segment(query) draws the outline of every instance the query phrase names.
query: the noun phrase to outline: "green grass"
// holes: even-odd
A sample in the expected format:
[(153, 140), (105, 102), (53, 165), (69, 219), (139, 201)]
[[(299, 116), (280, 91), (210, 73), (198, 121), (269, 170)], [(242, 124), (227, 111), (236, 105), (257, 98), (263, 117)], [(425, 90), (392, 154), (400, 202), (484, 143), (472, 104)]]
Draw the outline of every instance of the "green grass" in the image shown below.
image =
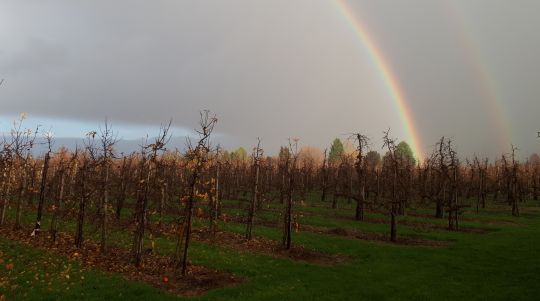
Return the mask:
[[(474, 218), (475, 222), (462, 222), (463, 226), (480, 227), (498, 230), (487, 234), (458, 233), (441, 230), (421, 230), (400, 225), (397, 234), (451, 241), (450, 246), (439, 248), (406, 246), (357, 240), (336, 236), (302, 232), (293, 234), (293, 243), (328, 253), (339, 253), (353, 257), (350, 262), (330, 267), (313, 265), (265, 255), (194, 242), (189, 252), (193, 263), (231, 272), (247, 278), (247, 282), (235, 287), (214, 290), (202, 296), (188, 299), (195, 300), (538, 300), (540, 295), (540, 212), (537, 202), (530, 202), (521, 207), (522, 217), (511, 217), (508, 206), (493, 205), (477, 214), (471, 209), (463, 217)], [(4, 261), (0, 266), (0, 292), (10, 300), (113, 300), (118, 299), (141, 300), (172, 300), (183, 299), (157, 290), (145, 284), (125, 280), (118, 276), (87, 269), (65, 258), (42, 252), (25, 245), (0, 238), (0, 257)], [(327, 227), (336, 227), (386, 233), (389, 227), (384, 224), (361, 223), (327, 217), (333, 214), (350, 215), (354, 212), (307, 205), (301, 209), (316, 214), (302, 217), (302, 223)], [(254, 235), (277, 240), (281, 238), (280, 229), (258, 226), (254, 227)], [(127, 247), (131, 241), (131, 232), (116, 230), (110, 234), (110, 241)], [(164, 255), (173, 253), (175, 241), (159, 237), (156, 241), (158, 251)], [(244, 225), (230, 222), (220, 224), (225, 230), (243, 233)], [(444, 220), (408, 216), (402, 219), (445, 224)], [(275, 220), (280, 213), (264, 211), (257, 216), (262, 219)], [(73, 223), (67, 222), (62, 225), (62, 231), (73, 231)], [(485, 224), (480, 221), (504, 221), (518, 224)], [(32, 222), (34, 213), (22, 216), (25, 222)], [(242, 214), (242, 210), (226, 209), (229, 214)], [(87, 226), (88, 236), (95, 235), (92, 226)], [(424, 209), (417, 212), (431, 214), (434, 210)], [(13, 263), (13, 270), (6, 269), (6, 263)], [(385, 217), (380, 214), (368, 213), (373, 217)], [(197, 221), (197, 226), (205, 225), (206, 221)], [(280, 208), (280, 204), (274, 204), (273, 208)], [(44, 228), (49, 229), (45, 219)]]
[[(37, 250), (20, 243), (0, 238), (0, 257), (4, 261), (0, 269), (0, 292), (7, 295), (8, 300), (116, 300), (153, 298), (157, 296), (164, 299), (175, 299), (171, 296), (168, 296), (144, 284), (125, 280), (118, 276), (82, 268), (77, 262), (73, 262), (61, 257)], [(13, 269), (7, 269), (8, 264), (12, 264)]]

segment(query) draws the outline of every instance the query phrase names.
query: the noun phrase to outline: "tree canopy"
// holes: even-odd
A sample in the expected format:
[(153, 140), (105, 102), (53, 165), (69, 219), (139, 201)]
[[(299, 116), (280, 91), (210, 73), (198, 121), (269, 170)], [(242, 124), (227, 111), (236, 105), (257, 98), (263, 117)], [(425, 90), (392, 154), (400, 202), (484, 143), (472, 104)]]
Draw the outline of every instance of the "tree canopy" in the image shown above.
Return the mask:
[(290, 155), (290, 151), (288, 147), (282, 146), (280, 148), (279, 156), (278, 154), (279, 160), (280, 162), (284, 162), (289, 159)]
[(404, 141), (401, 141), (396, 147), (396, 155), (402, 159), (408, 161), (414, 165), (415, 163), (416, 165), (416, 160), (414, 157), (413, 151), (412, 150), (408, 143)]
[(370, 168), (374, 168), (381, 163), (381, 156), (377, 151), (373, 151), (373, 150), (367, 153), (365, 158), (366, 162)]
[(339, 138), (335, 138), (331, 146), (329, 154), (329, 162), (332, 163), (337, 162), (344, 153), (344, 148), (343, 144)]
[(231, 158), (236, 159), (242, 161), (247, 160), (247, 156), (248, 158), (247, 151), (242, 147), (237, 148), (239, 149), (234, 150), (231, 154)]

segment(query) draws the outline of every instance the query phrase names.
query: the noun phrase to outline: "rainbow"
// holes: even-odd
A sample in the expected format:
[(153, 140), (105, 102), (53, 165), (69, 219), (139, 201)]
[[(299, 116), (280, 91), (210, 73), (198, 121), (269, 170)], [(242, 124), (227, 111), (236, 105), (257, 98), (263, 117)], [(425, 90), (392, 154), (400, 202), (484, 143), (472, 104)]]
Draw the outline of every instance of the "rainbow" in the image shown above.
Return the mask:
[(504, 105), (498, 91), (498, 87), (489, 66), (481, 52), (477, 42), (471, 35), (471, 31), (468, 27), (465, 17), (454, 4), (443, 2), (446, 4), (444, 11), (448, 13), (451, 22), (457, 25), (458, 36), (462, 47), (465, 51), (465, 56), (468, 61), (468, 65), (472, 68), (478, 83), (482, 90), (483, 99), (486, 103), (486, 107), (490, 110), (493, 117), (494, 126), (497, 130), (500, 149), (507, 149), (511, 144), (511, 133), (508, 124), (510, 124), (504, 110)]
[(386, 86), (392, 98), (396, 104), (411, 148), (417, 158), (422, 161), (424, 157), (423, 147), (417, 130), (413, 121), (413, 116), (397, 80), (383, 54), (360, 21), (353, 15), (352, 10), (348, 5), (345, 0), (335, 0), (334, 2), (353, 30), (360, 39), (367, 50), (375, 66), (379, 71)]

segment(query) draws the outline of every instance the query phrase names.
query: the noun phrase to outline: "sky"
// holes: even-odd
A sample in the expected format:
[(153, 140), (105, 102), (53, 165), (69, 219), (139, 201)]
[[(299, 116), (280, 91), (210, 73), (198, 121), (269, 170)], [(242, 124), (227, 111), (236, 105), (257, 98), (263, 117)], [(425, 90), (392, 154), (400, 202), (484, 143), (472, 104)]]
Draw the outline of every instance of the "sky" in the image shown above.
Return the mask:
[(8, 132), (13, 120), (22, 112), (29, 114), (26, 122), (29, 127), (39, 124), (53, 132), (56, 137), (83, 137), (85, 132), (98, 128), (107, 117), (122, 139), (137, 139), (146, 135), (156, 135), (160, 124), (173, 120), (173, 135), (180, 137), (192, 134), (201, 110), (208, 109), (218, 116), (215, 141), (228, 148), (253, 146), (259, 136), (267, 153), (274, 153), (292, 137), (300, 138), (299, 144), (326, 148), (335, 137), (346, 138), (350, 133), (361, 132), (371, 137), (373, 149), (380, 151), (382, 132), (390, 127), (392, 136), (399, 140), (408, 140), (411, 136), (404, 124), (401, 112), (366, 44), (343, 14), (343, 5), (368, 34), (402, 91), (421, 150), (428, 154), (441, 136), (451, 137), (462, 155), (471, 156), (475, 154), (493, 157), (510, 150), (510, 144), (515, 144), (523, 156), (540, 151), (540, 141), (536, 134), (540, 129), (540, 59), (540, 0), (454, 0), (450, 1), (418, 0), (282, 0), (76, 1), (0, 0), (0, 77), (6, 81), (0, 86), (0, 132)]

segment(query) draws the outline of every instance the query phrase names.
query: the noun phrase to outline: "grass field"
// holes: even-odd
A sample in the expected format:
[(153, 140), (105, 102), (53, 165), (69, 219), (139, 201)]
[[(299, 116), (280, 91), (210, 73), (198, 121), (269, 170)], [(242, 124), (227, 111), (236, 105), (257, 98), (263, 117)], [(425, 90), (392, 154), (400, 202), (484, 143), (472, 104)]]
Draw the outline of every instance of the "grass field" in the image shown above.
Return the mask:
[[(76, 260), (36, 249), (20, 242), (0, 237), (0, 292), (8, 300), (177, 300), (183, 299), (198, 300), (538, 300), (540, 295), (540, 208), (537, 200), (522, 205), (521, 217), (511, 217), (509, 206), (493, 205), (477, 214), (472, 211), (464, 213), (461, 227), (485, 230), (477, 232), (450, 232), (442, 229), (446, 222), (425, 216), (434, 213), (431, 209), (409, 211), (410, 215), (400, 218), (398, 236), (448, 242), (445, 246), (439, 247), (404, 245), (303, 231), (302, 225), (380, 233), (387, 233), (390, 226), (376, 221), (386, 218), (382, 213), (368, 213), (366, 222), (358, 222), (345, 218), (353, 214), (352, 206), (345, 203), (338, 209), (328, 208), (328, 204), (307, 205), (296, 208), (304, 213), (300, 221), (300, 231), (293, 236), (293, 243), (324, 253), (346, 255), (350, 260), (334, 265), (319, 265), (266, 254), (195, 241), (190, 250), (190, 258), (194, 264), (229, 272), (244, 278), (245, 282), (234, 286), (212, 290), (200, 296), (187, 298), (173, 295), (140, 282), (127, 280), (120, 276), (83, 266)], [(255, 225), (253, 235), (279, 241), (282, 236), (279, 228)], [(110, 243), (120, 246), (129, 246), (132, 233), (116, 229), (111, 232)], [(161, 254), (172, 254), (176, 242), (165, 237), (156, 238), (156, 250)], [(259, 221), (277, 220), (279, 213), (277, 204), (258, 213)], [(226, 231), (243, 233), (244, 225), (228, 221), (219, 225)], [(243, 214), (240, 209), (232, 208), (237, 202), (230, 201), (225, 213), (231, 216)], [(62, 231), (73, 231), (73, 222), (67, 222), (62, 225)], [(25, 223), (30, 224), (34, 215), (24, 214)], [(207, 222), (198, 219), (194, 226), (199, 227)], [(89, 225), (86, 233), (97, 236)], [(438, 228), (424, 227), (429, 224), (442, 226)], [(48, 220), (44, 221), (44, 229), (48, 229)]]

